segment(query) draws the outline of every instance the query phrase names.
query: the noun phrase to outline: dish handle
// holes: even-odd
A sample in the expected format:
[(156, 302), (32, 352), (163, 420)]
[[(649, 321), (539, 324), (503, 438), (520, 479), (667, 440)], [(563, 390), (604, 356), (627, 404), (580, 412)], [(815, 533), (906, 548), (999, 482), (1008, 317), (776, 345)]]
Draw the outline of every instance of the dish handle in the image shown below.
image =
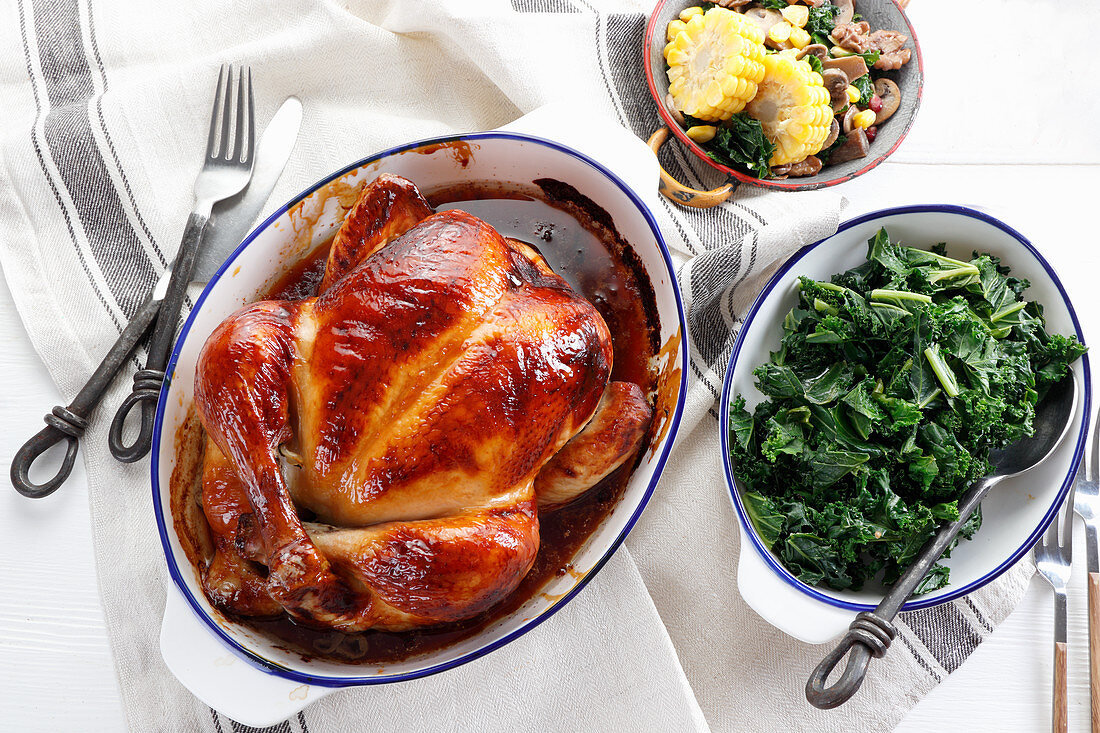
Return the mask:
[(853, 611), (831, 606), (811, 598), (786, 582), (767, 565), (749, 538), (743, 525), (738, 522), (741, 539), (738, 567), (738, 589), (745, 602), (762, 618), (794, 638), (810, 644), (822, 644), (833, 640), (847, 631), (853, 615)]
[[(736, 187), (736, 184), (728, 183), (720, 187), (708, 191), (704, 191), (690, 188), (680, 183), (674, 178), (661, 165), (659, 192), (667, 198), (680, 205), (703, 209), (715, 207), (729, 199)], [(655, 156), (668, 137), (669, 133), (668, 127), (661, 127), (650, 137), (647, 143)]]
[(309, 704), (331, 693), (333, 689), (300, 683), (263, 672), (233, 653), (205, 628), (175, 589), (169, 587), (160, 636), (161, 655), (169, 669), (182, 684), (204, 703), (239, 723), (256, 728), (267, 728), (295, 715)]

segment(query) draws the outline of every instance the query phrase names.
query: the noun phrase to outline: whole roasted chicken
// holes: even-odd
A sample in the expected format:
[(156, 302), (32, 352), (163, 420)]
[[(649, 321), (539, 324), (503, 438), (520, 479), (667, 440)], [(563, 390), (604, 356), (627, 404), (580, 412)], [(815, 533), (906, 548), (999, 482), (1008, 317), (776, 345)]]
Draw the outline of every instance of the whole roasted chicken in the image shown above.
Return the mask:
[(261, 301), (237, 311), (214, 330), (200, 354), (195, 387), (198, 413), (208, 435), (202, 479), (203, 506), (216, 547), (203, 577), (206, 593), (221, 608), (246, 617), (288, 614), (300, 623), (350, 632), (374, 628), (397, 631), (460, 620), (480, 613), (512, 592), (532, 566), (539, 547), (539, 508), (564, 504), (587, 490), (634, 455), (647, 429), (652, 411), (639, 385), (611, 381), (612, 349), (609, 331), (598, 311), (554, 273), (536, 251), (461, 210), (434, 212), (411, 182), (385, 174), (366, 186), (333, 239), (318, 297), (300, 301)]

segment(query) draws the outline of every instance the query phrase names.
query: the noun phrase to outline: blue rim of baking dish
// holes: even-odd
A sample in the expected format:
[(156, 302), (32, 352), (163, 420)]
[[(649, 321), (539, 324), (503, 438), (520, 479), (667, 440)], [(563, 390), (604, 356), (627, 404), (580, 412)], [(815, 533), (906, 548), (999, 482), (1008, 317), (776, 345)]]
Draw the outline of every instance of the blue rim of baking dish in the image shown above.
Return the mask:
[(680, 348), (681, 374), (677, 404), (652, 477), (638, 505), (622, 530), (595, 565), (564, 595), (540, 614), (498, 639), (452, 660), (401, 674), (359, 676), (349, 675), (333, 676), (300, 672), (262, 657), (233, 638), (215, 621), (194, 596), (181, 576), (180, 565), (172, 549), (163, 508), (159, 476), (161, 437), (168, 392), (183, 343), (213, 285), (220, 280), (239, 255), (256, 237), (297, 204), (322, 186), (376, 161), (417, 148), (460, 141), (503, 139), (544, 146), (574, 157), (594, 168), (626, 195), (646, 220), (663, 258), (671, 284), (677, 310), (679, 331), (685, 338), (688, 332), (674, 266), (659, 227), (650, 210), (622, 179), (599, 162), (569, 147), (541, 137), (513, 132), (491, 131), (424, 139), (388, 149), (351, 164), (312, 185), (273, 213), (250, 233), (225, 261), (203, 289), (182, 328), (171, 354), (156, 410), (150, 463), (154, 511), (163, 550), (173, 582), (200, 620), (225, 644), (255, 667), (267, 673), (301, 682), (327, 687), (345, 687), (399, 682), (425, 677), (454, 668), (479, 658), (524, 635), (551, 617), (577, 595), (608, 561), (629, 534), (647, 505), (659, 480), (678, 431), (686, 396), (689, 349), (685, 339)]
[[(809, 252), (843, 232), (864, 223), (893, 216), (918, 213), (946, 213), (976, 219), (1003, 231), (1025, 247), (1036, 259), (1053, 282), (1067, 308), (1078, 340), (1085, 343), (1079, 320), (1068, 295), (1053, 268), (1037, 249), (1020, 233), (995, 217), (964, 206), (942, 204), (938, 205), (915, 205), (883, 209), (865, 214), (841, 224), (835, 234), (804, 247), (793, 254), (768, 281), (748, 311), (741, 325), (725, 375), (721, 399), (720, 440), (725, 478), (739, 521), (757, 552), (771, 569), (785, 582), (806, 595), (832, 606), (855, 611), (872, 611), (876, 606), (843, 600), (827, 594), (799, 580), (784, 567), (760, 539), (743, 505), (733, 472), (729, 449), (729, 407), (733, 397), (732, 386), (734, 371), (744, 340), (744, 335), (764, 302), (785, 275)], [(1054, 501), (1036, 528), (1006, 560), (979, 579), (937, 597), (909, 600), (900, 611), (912, 611), (939, 605), (964, 596), (984, 586), (998, 577), (1028, 552), (1057, 514), (1074, 482), (1078, 465), (1083, 455), (1091, 415), (1091, 384), (1088, 354), (1081, 357), (1084, 376), (1084, 413), (1069, 469)]]

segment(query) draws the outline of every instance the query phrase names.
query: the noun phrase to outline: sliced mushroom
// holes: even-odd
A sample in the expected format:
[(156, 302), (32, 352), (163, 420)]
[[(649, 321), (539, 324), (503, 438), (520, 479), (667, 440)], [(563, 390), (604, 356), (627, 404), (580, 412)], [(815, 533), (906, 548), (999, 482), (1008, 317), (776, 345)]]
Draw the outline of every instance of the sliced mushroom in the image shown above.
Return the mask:
[(784, 20), (779, 11), (772, 9), (767, 9), (759, 7), (755, 7), (747, 10), (743, 13), (744, 16), (758, 26), (766, 37), (772, 26)]
[(847, 89), (849, 85), (849, 81), (844, 72), (838, 69), (823, 69), (821, 76), (825, 87), (829, 92), (832, 108), (834, 112), (838, 112), (849, 104), (847, 93)]
[(776, 166), (771, 168), (771, 174), (773, 179), (780, 180), (786, 179), (791, 168), (791, 164), (784, 164), (786, 165)]
[(837, 164), (864, 157), (867, 155), (869, 148), (869, 142), (863, 129), (857, 128), (849, 133), (845, 142), (831, 153), (828, 161), (830, 165)]
[(835, 143), (840, 133), (840, 125), (836, 118), (834, 117), (831, 122), (830, 131), (828, 136), (820, 149), (825, 150)]
[(668, 93), (665, 98), (666, 107), (670, 114), (676, 122), (676, 123), (682, 127), (686, 127), (686, 121), (681, 113), (676, 106), (672, 94)]
[(803, 177), (815, 175), (820, 171), (823, 165), (822, 161), (814, 155), (810, 155), (803, 160), (791, 165), (787, 173), (791, 177)]
[(850, 83), (869, 72), (864, 59), (860, 56), (848, 56), (837, 58), (829, 58), (821, 62), (824, 69), (838, 69), (845, 73)]
[(847, 24), (851, 22), (854, 16), (855, 10), (853, 0), (835, 0), (834, 5), (840, 9), (834, 21), (835, 25)]
[(805, 56), (810, 55), (816, 56), (819, 60), (823, 61), (828, 58), (828, 48), (822, 44), (810, 44), (798, 52), (795, 59), (803, 59)]
[(875, 125), (881, 124), (891, 117), (897, 110), (900, 105), (900, 90), (897, 84), (890, 79), (880, 78), (874, 82), (874, 87), (875, 93), (880, 99), (881, 103), (881, 107), (876, 114)]

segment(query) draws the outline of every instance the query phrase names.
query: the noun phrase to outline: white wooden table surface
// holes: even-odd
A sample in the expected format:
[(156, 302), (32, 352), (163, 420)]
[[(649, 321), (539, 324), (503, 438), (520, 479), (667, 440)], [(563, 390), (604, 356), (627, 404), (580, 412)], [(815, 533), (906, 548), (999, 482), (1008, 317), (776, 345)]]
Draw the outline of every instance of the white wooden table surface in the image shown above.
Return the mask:
[[(1100, 267), (1096, 217), (1100, 148), (1091, 127), (1100, 116), (1091, 33), (1100, 25), (1100, 7), (1084, 0), (1042, 2), (1003, 0), (998, 13), (986, 3), (963, 4), (918, 0), (909, 11), (924, 46), (928, 84), (921, 113), (910, 138), (889, 163), (840, 189), (852, 203), (844, 216), (889, 205), (931, 202), (974, 204), (988, 209), (1031, 237), (1059, 270), (1083, 321), (1087, 339), (1100, 344), (1100, 290), (1094, 282)], [(64, 488), (45, 500), (29, 501), (0, 485), (0, 697), (6, 731), (114, 731), (124, 727), (117, 682), (103, 626), (91, 547), (86, 480), (80, 463)], [(956, 672), (912, 709), (898, 731), (1039, 731), (1050, 727), (1052, 603), (1049, 589), (1037, 578), (1018, 608)], [(41, 416), (61, 399), (25, 335), (6, 284), (0, 280), (0, 466), (6, 470), (18, 445), (41, 427)], [(1070, 730), (1088, 730), (1088, 705), (1084, 571), (1076, 568), (1070, 600)], [(1032, 39), (1028, 18), (1041, 11), (1044, 29), (1058, 29), (1063, 51), (1049, 34)], [(964, 55), (959, 51), (959, 29), (982, 29), (966, 33)], [(1053, 53), (1037, 62), (1036, 52)], [(1083, 541), (1075, 552), (1083, 559)]]

